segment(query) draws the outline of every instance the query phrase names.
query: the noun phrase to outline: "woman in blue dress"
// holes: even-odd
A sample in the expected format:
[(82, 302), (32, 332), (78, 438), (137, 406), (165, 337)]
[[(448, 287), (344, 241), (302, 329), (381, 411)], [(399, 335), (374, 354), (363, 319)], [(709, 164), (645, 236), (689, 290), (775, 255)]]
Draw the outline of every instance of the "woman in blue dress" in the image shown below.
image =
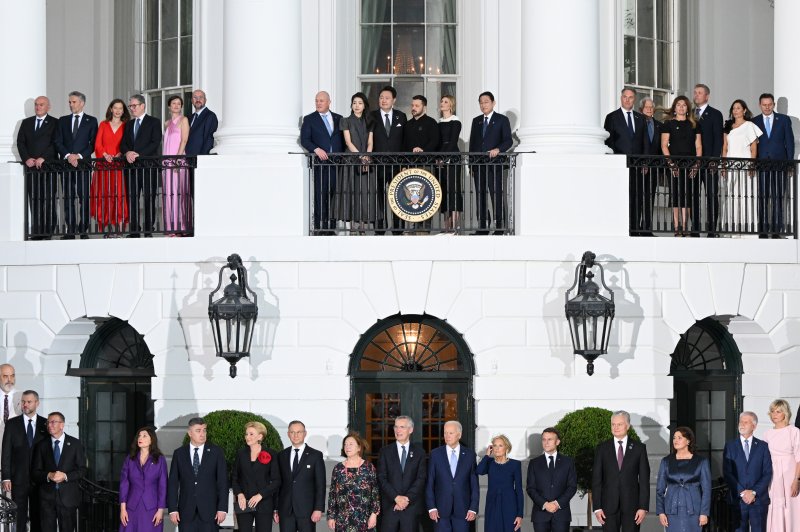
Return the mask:
[(711, 477), (708, 459), (695, 454), (695, 435), (689, 427), (677, 427), (672, 438), (673, 452), (662, 459), (658, 474), (656, 492), (656, 511), (662, 524), (668, 532), (700, 532), (708, 522), (711, 500)]
[(523, 520), (524, 505), (523, 488), (521, 476), (521, 463), (517, 460), (507, 457), (512, 447), (510, 442), (505, 435), (499, 435), (493, 438), (492, 443), (487, 449), (487, 453), (478, 465), (476, 470), (479, 475), (488, 475), (488, 489), (486, 497), (484, 532), (507, 532), (519, 530)]

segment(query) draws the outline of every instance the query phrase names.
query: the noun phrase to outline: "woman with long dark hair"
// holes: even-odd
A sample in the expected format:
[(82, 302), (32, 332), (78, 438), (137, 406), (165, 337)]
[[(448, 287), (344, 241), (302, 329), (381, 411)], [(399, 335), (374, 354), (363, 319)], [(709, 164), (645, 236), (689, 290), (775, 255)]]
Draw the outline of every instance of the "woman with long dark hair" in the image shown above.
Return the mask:
[(695, 119), (690, 112), (691, 106), (687, 96), (678, 96), (674, 101), (666, 117), (661, 137), (662, 152), (667, 159), (671, 175), (671, 198), (675, 236), (686, 236), (688, 232), (688, 220), (691, 214), (691, 194), (699, 194), (699, 184), (697, 180), (697, 164), (686, 161), (671, 160), (670, 156), (683, 156), (702, 157), (702, 145), (700, 132)]
[[(748, 161), (728, 161), (727, 168), (721, 171), (722, 183), (721, 189), (726, 196), (721, 203), (721, 219), (722, 228), (734, 232), (744, 231), (746, 228), (742, 226), (745, 222), (755, 228), (756, 198), (754, 178), (755, 174)], [(756, 159), (758, 139), (763, 133), (751, 120), (753, 115), (744, 101), (738, 98), (732, 104), (723, 130), (724, 134), (722, 158)]]
[(124, 225), (128, 220), (128, 204), (122, 172), (123, 164), (121, 158), (120, 146), (126, 122), (131, 119), (128, 109), (122, 99), (115, 99), (108, 105), (104, 121), (99, 124), (94, 153), (96, 158), (104, 160), (97, 161), (90, 188), (90, 213), (97, 221), (98, 231), (103, 232), (108, 226), (112, 231), (105, 236), (118, 236), (124, 229)]
[(130, 454), (126, 458), (121, 471), (119, 496), (120, 504), (120, 532), (163, 531), (163, 516), (166, 505), (167, 475), (166, 461), (158, 447), (157, 436), (153, 427), (142, 427), (137, 432), (130, 449)]

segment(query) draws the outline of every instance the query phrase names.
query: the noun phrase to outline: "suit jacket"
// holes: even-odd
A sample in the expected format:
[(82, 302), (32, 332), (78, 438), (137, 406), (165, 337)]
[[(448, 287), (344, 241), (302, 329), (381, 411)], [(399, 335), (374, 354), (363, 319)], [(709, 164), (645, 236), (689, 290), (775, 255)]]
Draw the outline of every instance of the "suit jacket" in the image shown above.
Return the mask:
[(405, 468), (401, 470), (400, 463), (400, 458), (397, 451), (397, 446), (394, 442), (381, 447), (378, 460), (377, 476), (382, 498), (382, 513), (392, 512), (395, 504), (394, 499), (399, 495), (407, 496), (409, 500), (409, 507), (404, 511), (412, 511), (417, 514), (424, 499), (427, 471), (426, 453), (420, 444), (412, 443), (407, 447), (408, 451)]
[(620, 107), (607, 115), (604, 122), (604, 129), (610, 134), (605, 143), (616, 154), (620, 154), (631, 155), (644, 153), (644, 142), (646, 127), (644, 116), (636, 111), (632, 111), (632, 116), (634, 128), (634, 135), (631, 136), (627, 124), (627, 110), (625, 113)]
[(48, 161), (53, 161), (58, 158), (55, 143), (58, 127), (58, 120), (50, 115), (45, 115), (42, 120), (39, 130), (35, 130), (37, 117), (34, 115), (23, 120), (20, 127), (17, 138), (17, 146), (20, 156), (20, 158), (23, 162), (30, 158), (37, 158), (41, 157)]
[(20, 415), (8, 420), (7, 425), (2, 437), (2, 480), (10, 480), (12, 484), (12, 490), (19, 488), (25, 489), (31, 485), (31, 469), (33, 448), (41, 441), (49, 436), (47, 429), (47, 419), (37, 414), (34, 430), (33, 446), (29, 448), (27, 437), (27, 420), (25, 416)]
[(755, 125), (759, 127), (764, 134), (758, 139), (757, 150), (757, 158), (762, 159), (770, 159), (785, 160), (794, 159), (795, 149), (795, 142), (790, 118), (785, 115), (777, 113), (773, 113), (770, 136), (767, 136), (764, 122), (764, 118), (762, 114), (755, 116), (752, 121)]
[(206, 107), (197, 117), (192, 124), (190, 116), (190, 131), (185, 150), (186, 155), (208, 155), (214, 144), (214, 135), (218, 127), (218, 120), (216, 114)]
[(457, 463), (455, 477), (451, 473), (449, 462), (449, 447), (445, 445), (431, 451), (428, 467), (428, 475), (426, 491), (426, 504), (428, 510), (437, 509), (441, 518), (448, 518), (454, 516), (461, 518), (465, 517), (468, 511), (478, 512), (479, 504), (479, 489), (476, 471), (476, 455), (474, 451), (461, 445)]
[(228, 488), (226, 464), (223, 450), (216, 445), (206, 442), (203, 451), (203, 455), (196, 478), (192, 467), (191, 446), (187, 444), (174, 451), (168, 480), (167, 497), (167, 504), (169, 512), (180, 512), (182, 520), (189, 519), (197, 510), (201, 521), (209, 522), (214, 520), (218, 511), (228, 512)]
[(407, 122), (407, 116), (402, 112), (396, 109), (392, 109), (392, 116), (389, 136), (386, 133), (382, 110), (378, 109), (371, 112), (373, 117), (374, 128), (373, 133), (373, 152), (402, 152), (403, 148), (404, 128)]
[(657, 156), (662, 155), (661, 142), (661, 134), (663, 130), (663, 123), (655, 119), (652, 119), (654, 132), (652, 141), (650, 140), (647, 128), (647, 119), (645, 118), (643, 133), (643, 147), (642, 154)]
[(649, 503), (650, 491), (649, 487), (650, 471), (645, 444), (628, 439), (621, 470), (618, 466), (617, 459), (616, 439), (612, 438), (598, 445), (595, 451), (592, 485), (593, 511), (601, 509), (606, 513), (629, 512), (634, 512), (640, 509), (649, 510)]
[(723, 140), (723, 117), (720, 111), (708, 105), (698, 120), (698, 125), (700, 132), (703, 151), (701, 156), (708, 157), (720, 157), (721, 155)]
[[(80, 504), (81, 496), (79, 481), (86, 475), (86, 456), (82, 445), (79, 440), (66, 434), (59, 463), (55, 463), (53, 449), (52, 438), (48, 435), (37, 444), (33, 450), (31, 479), (39, 486), (39, 493), (43, 508), (44, 506), (54, 507), (58, 502), (67, 508), (75, 508)], [(56, 484), (47, 480), (48, 473), (62, 470), (67, 476), (67, 480), (58, 485), (58, 499), (56, 495)]]
[(165, 508), (167, 504), (167, 474), (166, 459), (163, 455), (159, 457), (158, 463), (153, 463), (151, 456), (142, 468), (139, 464), (139, 454), (134, 458), (126, 457), (120, 476), (119, 502), (125, 503), (128, 510), (133, 511), (142, 508), (150, 511), (154, 511), (159, 508)]
[[(21, 392), (17, 390), (12, 390), (9, 395), (9, 407), (10, 409), (8, 422), (10, 422), (13, 417), (22, 414), (21, 405)], [(0, 392), (0, 445), (2, 445), (3, 437), (6, 424), (3, 420), (2, 415), (3, 410), (4, 394)]]
[[(528, 463), (526, 490), (533, 503), (531, 519), (534, 522), (547, 522), (553, 520), (562, 521), (567, 523), (571, 522), (570, 502), (577, 490), (577, 476), (574, 461), (569, 457), (558, 452), (556, 456), (553, 470), (549, 469), (546, 455), (537, 456)], [(552, 514), (542, 509), (543, 505), (551, 501), (557, 501), (561, 509)]]
[(424, 152), (432, 152), (437, 151), (440, 143), (439, 128), (436, 120), (426, 114), (417, 120), (413, 118), (407, 121), (404, 128), (403, 151), (411, 152), (416, 147), (422, 148)]
[(336, 113), (329, 111), (333, 121), (332, 127), (333, 127), (332, 133), (328, 134), (328, 130), (319, 112), (316, 111), (304, 117), (301, 128), (301, 146), (312, 154), (316, 148), (320, 148), (328, 153), (338, 153), (344, 151), (344, 138), (339, 126), (339, 122), (342, 116)]
[(736, 504), (740, 499), (740, 493), (745, 490), (752, 490), (756, 492), (755, 505), (768, 506), (770, 502), (768, 491), (773, 474), (771, 456), (767, 443), (754, 437), (751, 445), (749, 461), (745, 459), (743, 447), (738, 437), (725, 443), (723, 454), (723, 472), (724, 478), (729, 487), (728, 500), (729, 504)]
[(263, 498), (256, 507), (258, 512), (272, 514), (274, 509), (274, 497), (280, 487), (281, 481), (279, 467), (277, 461), (278, 453), (270, 449), (264, 450), (269, 457), (269, 461), (265, 464), (258, 460), (251, 462), (250, 457), (250, 447), (244, 447), (238, 451), (232, 473), (232, 485), (235, 509), (239, 507), (236, 498), (242, 492), (248, 500), (256, 494), (260, 494)]
[(126, 122), (120, 146), (120, 151), (123, 155), (131, 150), (143, 157), (148, 156), (156, 156), (160, 154), (162, 137), (162, 127), (160, 121), (149, 114), (145, 114), (141, 121), (138, 133), (134, 140), (134, 128), (136, 119), (132, 117), (128, 122)]
[(505, 115), (494, 112), (489, 122), (485, 135), (483, 135), (483, 129), (484, 115), (482, 114), (474, 118), (472, 123), (469, 144), (469, 152), (487, 152), (496, 148), (501, 152), (506, 152), (512, 147), (513, 141), (511, 134), (510, 121)]
[(281, 482), (276, 508), (280, 515), (293, 515), (299, 518), (309, 518), (314, 511), (325, 511), (325, 496), (326, 480), (325, 467), (322, 453), (306, 445), (299, 459), (298, 466), (294, 472), (290, 468), (290, 462), (293, 458), (293, 451), (291, 446), (284, 449), (278, 454), (278, 460)]
[(60, 159), (64, 159), (69, 154), (78, 154), (85, 160), (89, 160), (94, 152), (95, 140), (98, 129), (98, 122), (96, 118), (88, 114), (84, 113), (74, 137), (72, 133), (73, 114), (66, 115), (59, 118), (55, 142), (57, 151)]

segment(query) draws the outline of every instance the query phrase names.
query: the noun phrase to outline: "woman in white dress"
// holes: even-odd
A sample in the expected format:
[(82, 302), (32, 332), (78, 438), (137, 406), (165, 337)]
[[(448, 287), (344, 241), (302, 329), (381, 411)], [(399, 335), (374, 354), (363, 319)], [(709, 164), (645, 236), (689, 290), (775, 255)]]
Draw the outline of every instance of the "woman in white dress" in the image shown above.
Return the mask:
[[(754, 232), (757, 226), (756, 213), (756, 176), (748, 161), (728, 161), (727, 168), (721, 171), (721, 213), (720, 221), (723, 231), (736, 233), (747, 232)], [(722, 158), (755, 159), (758, 139), (763, 133), (751, 120), (752, 115), (745, 102), (737, 98), (730, 107), (729, 119), (724, 125), (724, 139), (722, 153)]]

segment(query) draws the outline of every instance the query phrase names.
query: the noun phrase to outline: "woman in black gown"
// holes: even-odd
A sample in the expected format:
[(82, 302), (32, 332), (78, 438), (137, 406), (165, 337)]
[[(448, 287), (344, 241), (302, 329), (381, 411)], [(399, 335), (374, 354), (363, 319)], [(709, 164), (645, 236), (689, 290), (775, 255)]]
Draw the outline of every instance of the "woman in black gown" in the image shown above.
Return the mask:
[[(457, 233), (460, 229), (460, 214), (464, 209), (462, 176), (460, 156), (444, 157), (437, 166), (437, 176), (442, 188), (443, 199), (441, 209), (445, 216), (444, 221), (444, 231)], [(450, 95), (444, 95), (440, 102), (440, 116), (439, 127), (440, 145), (438, 151), (450, 153), (460, 152), (458, 142), (462, 125), (459, 119), (455, 114), (456, 103), (454, 97)]]
[(669, 155), (698, 157), (702, 156), (702, 147), (700, 131), (694, 118), (690, 112), (690, 102), (686, 96), (678, 96), (674, 101), (666, 117), (662, 132), (661, 139), (662, 152), (667, 159), (671, 174), (671, 198), (675, 236), (686, 236), (688, 231), (688, 220), (691, 214), (690, 209), (691, 194), (699, 193), (697, 179), (697, 165), (681, 161), (670, 160)]

